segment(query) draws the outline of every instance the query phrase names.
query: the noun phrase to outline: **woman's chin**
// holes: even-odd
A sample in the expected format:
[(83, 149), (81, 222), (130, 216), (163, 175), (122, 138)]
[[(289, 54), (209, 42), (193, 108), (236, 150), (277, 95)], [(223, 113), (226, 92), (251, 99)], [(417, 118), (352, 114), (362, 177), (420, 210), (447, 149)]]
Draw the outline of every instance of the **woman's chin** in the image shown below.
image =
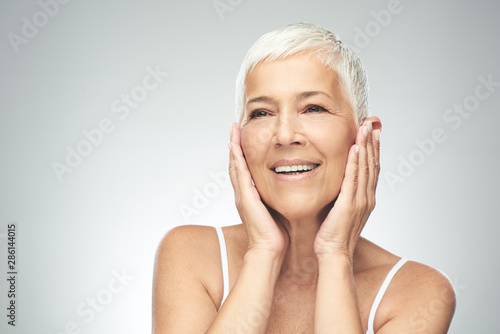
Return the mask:
[(289, 202), (291, 203), (280, 203), (276, 205), (269, 205), (270, 209), (271, 208), (288, 221), (310, 219), (313, 217), (317, 217), (324, 208), (324, 206), (318, 205), (299, 205)]
[(290, 198), (290, 196), (284, 196), (287, 198), (276, 198), (276, 197), (265, 202), (268, 207), (277, 213), (279, 218), (284, 218), (289, 221), (298, 220), (307, 220), (314, 219), (323, 221), (332, 207), (336, 198), (336, 196), (332, 198), (327, 198), (320, 201), (311, 196)]

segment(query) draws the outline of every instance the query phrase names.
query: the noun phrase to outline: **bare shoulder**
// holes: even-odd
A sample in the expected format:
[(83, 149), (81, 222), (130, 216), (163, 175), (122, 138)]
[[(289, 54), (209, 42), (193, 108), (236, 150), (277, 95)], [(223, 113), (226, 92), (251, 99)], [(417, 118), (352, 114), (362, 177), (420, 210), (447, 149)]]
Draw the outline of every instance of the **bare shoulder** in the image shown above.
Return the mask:
[(185, 247), (190, 249), (193, 248), (188, 246), (194, 245), (205, 246), (211, 243), (206, 241), (207, 235), (213, 234), (214, 228), (210, 226), (198, 225), (180, 225), (182, 226), (177, 226), (169, 230), (162, 239), (158, 248), (159, 252), (163, 251), (165, 247), (167, 248), (172, 246), (177, 247)]
[(406, 329), (408, 333), (447, 333), (455, 311), (456, 301), (455, 291), (451, 282), (445, 274), (434, 268), (424, 264), (413, 261), (408, 261), (400, 270), (386, 292), (387, 299), (393, 301), (388, 304), (389, 321), (381, 327), (380, 334), (387, 333), (392, 333), (396, 330)]
[(410, 307), (418, 313), (433, 313), (435, 314), (449, 312), (453, 316), (456, 300), (455, 293), (453, 285), (448, 277), (444, 273), (437, 269), (427, 265), (414, 261), (408, 261), (400, 270), (398, 279), (394, 281), (393, 289), (393, 293), (399, 290), (404, 292), (403, 297), (398, 298), (409, 307), (412, 305), (419, 305), (418, 309), (415, 307)]
[(155, 262), (155, 266), (173, 265), (187, 267), (187, 269), (191, 269), (193, 274), (202, 278), (206, 277), (203, 269), (209, 265), (213, 266), (210, 260), (215, 258), (218, 254), (217, 237), (213, 226), (195, 225), (184, 225), (171, 228), (162, 239), (157, 250)]
[(212, 269), (220, 259), (218, 255), (217, 236), (213, 227), (207, 226), (188, 225), (175, 227), (168, 231), (159, 244), (156, 254), (153, 281), (153, 334), (179, 332), (201, 332), (207, 329), (216, 315), (217, 311), (214, 302), (213, 290), (214, 282), (218, 281), (217, 272)]
[[(400, 331), (404, 333), (447, 333), (450, 324), (454, 314), (456, 303), (456, 298), (454, 288), (449, 278), (440, 270), (418, 262), (409, 260), (397, 271), (388, 287), (377, 312), (374, 328), (377, 334), (392, 333)], [(382, 260), (378, 262), (378, 266), (385, 266), (387, 272), (387, 263), (391, 266), (401, 258), (373, 244), (367, 244), (365, 251), (369, 250), (379, 255)]]

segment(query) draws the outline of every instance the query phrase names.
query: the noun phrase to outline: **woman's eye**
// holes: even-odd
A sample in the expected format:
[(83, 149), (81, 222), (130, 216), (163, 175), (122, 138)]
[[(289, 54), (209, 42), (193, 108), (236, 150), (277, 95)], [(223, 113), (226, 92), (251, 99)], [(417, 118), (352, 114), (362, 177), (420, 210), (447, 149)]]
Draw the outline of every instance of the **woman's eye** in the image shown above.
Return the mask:
[(253, 111), (250, 115), (250, 118), (258, 118), (263, 117), (268, 115), (269, 114), (265, 111), (261, 110), (257, 110)]
[(313, 113), (318, 112), (327, 111), (326, 109), (322, 107), (317, 105), (313, 105), (313, 106), (308, 107), (306, 110)]

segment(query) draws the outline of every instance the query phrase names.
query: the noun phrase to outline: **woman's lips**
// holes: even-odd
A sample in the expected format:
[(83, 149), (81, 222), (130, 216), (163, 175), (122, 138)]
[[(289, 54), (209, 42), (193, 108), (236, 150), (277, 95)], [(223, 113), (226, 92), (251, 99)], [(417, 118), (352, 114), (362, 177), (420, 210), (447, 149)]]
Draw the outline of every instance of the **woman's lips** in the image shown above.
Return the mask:
[(278, 173), (271, 169), (271, 172), (278, 181), (289, 182), (305, 181), (313, 177), (317, 172), (321, 165), (319, 165), (313, 169), (309, 171), (304, 171), (298, 174), (294, 174)]

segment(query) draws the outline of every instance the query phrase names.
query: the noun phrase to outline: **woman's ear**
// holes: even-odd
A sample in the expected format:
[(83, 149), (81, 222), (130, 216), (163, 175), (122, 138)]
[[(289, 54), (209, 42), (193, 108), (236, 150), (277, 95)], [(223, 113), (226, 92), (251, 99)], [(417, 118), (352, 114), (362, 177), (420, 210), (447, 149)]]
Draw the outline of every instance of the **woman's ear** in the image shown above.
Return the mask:
[(373, 130), (382, 129), (382, 124), (380, 119), (376, 116), (372, 116), (367, 118), (366, 117), (365, 121), (370, 121), (372, 122), (372, 126)]

